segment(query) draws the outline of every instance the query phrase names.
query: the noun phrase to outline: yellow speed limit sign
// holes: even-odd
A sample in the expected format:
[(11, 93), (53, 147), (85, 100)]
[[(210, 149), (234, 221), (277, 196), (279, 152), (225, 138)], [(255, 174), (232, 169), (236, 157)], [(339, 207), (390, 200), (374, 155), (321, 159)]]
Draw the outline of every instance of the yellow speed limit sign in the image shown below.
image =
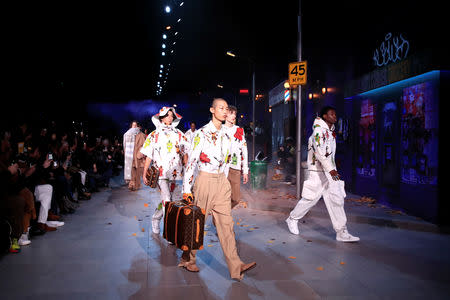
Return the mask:
[(289, 83), (291, 86), (304, 85), (306, 84), (307, 80), (307, 62), (305, 61), (301, 61), (303, 62), (299, 62), (289, 63)]

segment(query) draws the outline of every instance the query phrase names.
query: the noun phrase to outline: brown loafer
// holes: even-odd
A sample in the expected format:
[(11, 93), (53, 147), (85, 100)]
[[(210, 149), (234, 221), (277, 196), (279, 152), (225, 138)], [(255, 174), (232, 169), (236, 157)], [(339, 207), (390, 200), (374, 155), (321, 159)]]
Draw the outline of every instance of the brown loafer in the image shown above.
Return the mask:
[(193, 272), (199, 272), (199, 269), (195, 263), (191, 263), (190, 265), (189, 263), (184, 266), (188, 271)]
[(256, 267), (256, 262), (250, 262), (252, 263), (244, 264), (242, 265), (240, 271), (241, 276), (243, 273), (252, 269), (255, 267)]
[(42, 230), (47, 232), (52, 231), (56, 231), (57, 229), (55, 227), (51, 227), (46, 224), (40, 223), (38, 223), (38, 228)]

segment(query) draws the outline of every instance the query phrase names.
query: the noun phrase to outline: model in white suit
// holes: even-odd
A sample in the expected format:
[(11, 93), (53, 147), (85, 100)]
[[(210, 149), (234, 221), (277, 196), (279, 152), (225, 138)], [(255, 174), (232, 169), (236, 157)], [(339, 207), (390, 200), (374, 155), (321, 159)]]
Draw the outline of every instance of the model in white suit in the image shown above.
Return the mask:
[(313, 134), (310, 136), (308, 144), (308, 156), (307, 160), (309, 175), (303, 185), (302, 197), (299, 201), (286, 220), (290, 232), (294, 234), (299, 234), (298, 225), (298, 220), (304, 217), (309, 210), (323, 197), (326, 206), (332, 222), (333, 227), (336, 232), (336, 240), (343, 242), (356, 242), (360, 239), (348, 233), (346, 226), (347, 220), (344, 208), (344, 199), (346, 195), (344, 187), (344, 181), (340, 180), (340, 177), (336, 169), (335, 159), (336, 145), (336, 139), (334, 129), (334, 125), (337, 121), (336, 112), (332, 107), (325, 107), (321, 112), (321, 117), (317, 117), (314, 122), (313, 129)]

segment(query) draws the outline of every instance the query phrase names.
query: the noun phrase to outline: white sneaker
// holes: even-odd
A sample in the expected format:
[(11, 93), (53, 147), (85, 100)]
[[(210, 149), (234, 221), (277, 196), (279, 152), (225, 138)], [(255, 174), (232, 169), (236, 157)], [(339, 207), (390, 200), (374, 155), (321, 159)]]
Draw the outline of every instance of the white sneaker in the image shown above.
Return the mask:
[(46, 221), (46, 224), (51, 227), (59, 227), (64, 225), (66, 223), (59, 221)]
[(153, 233), (158, 234), (160, 233), (160, 220), (158, 219), (152, 219), (152, 229)]
[(22, 234), (19, 240), (18, 239), (18, 244), (21, 246), (25, 246), (31, 244), (31, 241), (29, 239), (27, 234)]
[(298, 220), (293, 219), (290, 217), (289, 217), (285, 220), (288, 226), (290, 232), (295, 235), (299, 235), (298, 224)]
[(347, 229), (340, 230), (342, 231), (337, 232), (336, 236), (336, 240), (338, 241), (345, 242), (356, 242), (360, 240), (360, 238), (358, 237), (352, 236), (352, 235), (348, 233)]

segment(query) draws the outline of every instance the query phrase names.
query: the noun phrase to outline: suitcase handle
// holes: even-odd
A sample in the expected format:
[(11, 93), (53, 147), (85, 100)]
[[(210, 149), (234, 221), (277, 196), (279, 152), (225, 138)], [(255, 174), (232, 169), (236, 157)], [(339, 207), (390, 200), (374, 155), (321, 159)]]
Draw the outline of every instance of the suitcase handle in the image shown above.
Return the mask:
[(197, 243), (199, 242), (200, 226), (200, 219), (197, 219), (196, 223), (197, 223), (196, 237), (196, 241)]

